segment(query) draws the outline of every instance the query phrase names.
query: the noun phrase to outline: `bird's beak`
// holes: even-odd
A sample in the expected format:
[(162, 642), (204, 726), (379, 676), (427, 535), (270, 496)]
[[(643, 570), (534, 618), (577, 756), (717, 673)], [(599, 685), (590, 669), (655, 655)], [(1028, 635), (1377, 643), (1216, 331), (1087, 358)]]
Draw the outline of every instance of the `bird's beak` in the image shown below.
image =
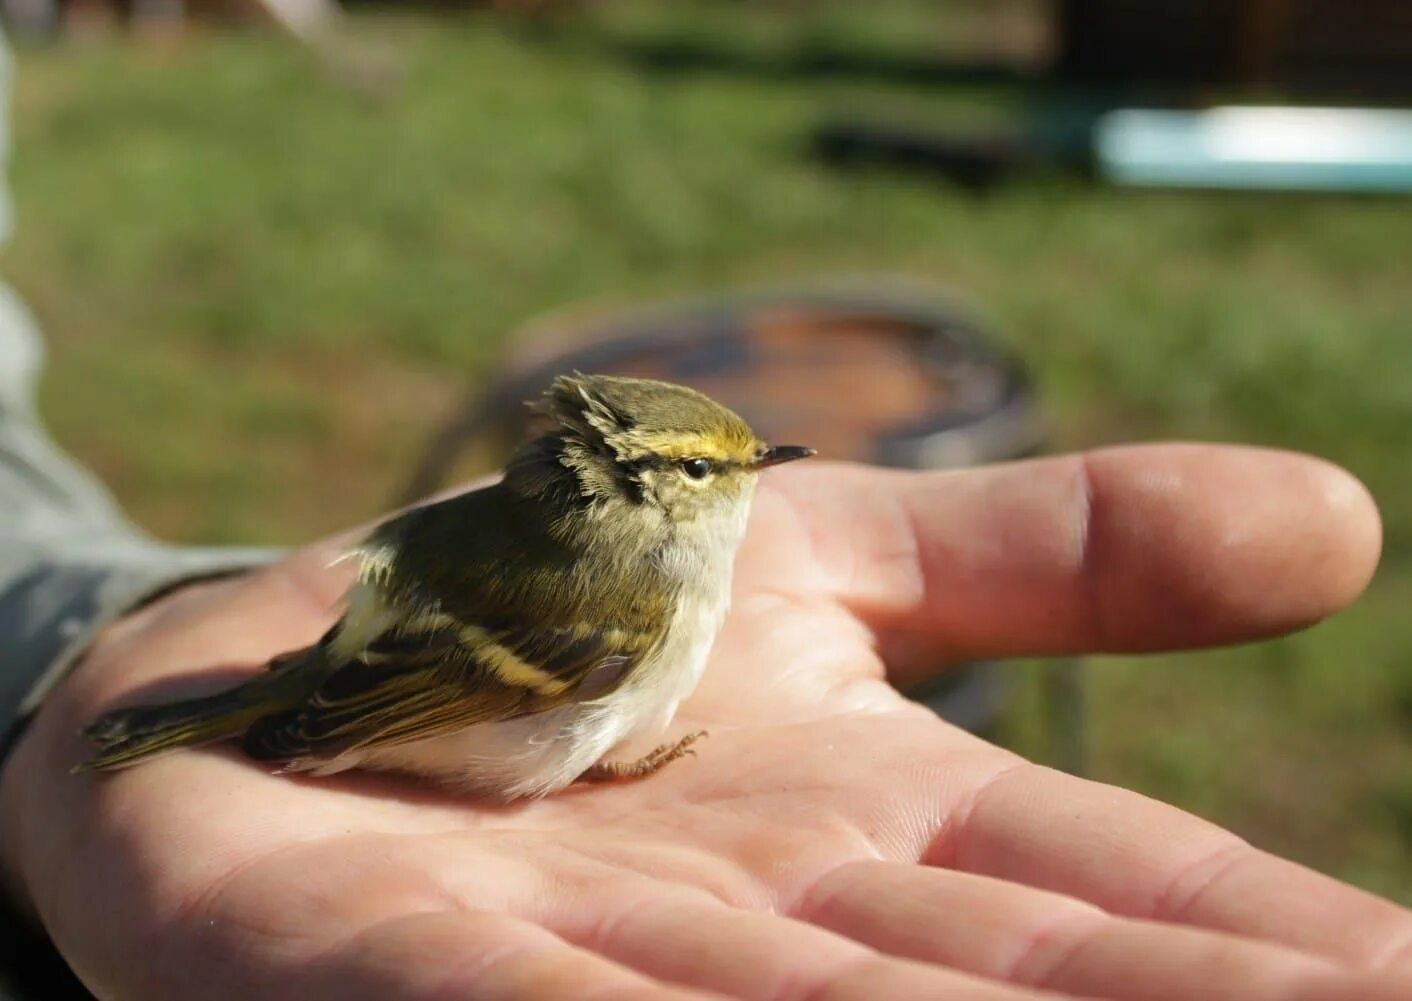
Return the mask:
[(757, 470), (801, 459), (807, 458), (816, 454), (816, 450), (808, 447), (788, 445), (766, 447), (749, 467), (753, 470)]

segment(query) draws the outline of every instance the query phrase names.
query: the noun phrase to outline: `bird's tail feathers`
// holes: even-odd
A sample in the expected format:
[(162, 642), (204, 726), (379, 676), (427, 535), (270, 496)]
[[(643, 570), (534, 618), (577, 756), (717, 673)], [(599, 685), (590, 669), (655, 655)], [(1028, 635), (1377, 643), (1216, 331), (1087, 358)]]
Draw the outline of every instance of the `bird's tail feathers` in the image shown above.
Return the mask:
[(98, 747), (98, 753), (88, 761), (76, 767), (74, 771), (109, 770), (126, 767), (168, 750), (212, 742), (239, 734), (267, 710), (261, 698), (253, 697), (248, 684), (208, 696), (160, 705), (147, 705), (113, 711), (99, 718), (82, 732)]
[(206, 696), (162, 704), (143, 705), (108, 712), (82, 731), (99, 750), (91, 759), (75, 767), (74, 771), (103, 771), (124, 768), (170, 750), (210, 743), (239, 735), (265, 715), (285, 709), (303, 683), (294, 668), (308, 667), (321, 652), (317, 645), (273, 659), (269, 671), (235, 687)]

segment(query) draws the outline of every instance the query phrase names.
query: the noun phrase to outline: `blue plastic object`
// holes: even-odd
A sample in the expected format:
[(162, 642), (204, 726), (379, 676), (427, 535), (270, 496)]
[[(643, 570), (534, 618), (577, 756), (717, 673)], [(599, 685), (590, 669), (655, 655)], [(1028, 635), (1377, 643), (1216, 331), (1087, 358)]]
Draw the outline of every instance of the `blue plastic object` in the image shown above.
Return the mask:
[(1229, 106), (1197, 112), (1126, 109), (1103, 114), (1095, 127), (1095, 149), (1100, 171), (1114, 183), (1156, 187), (1187, 187), (1262, 190), (1412, 192), (1412, 111), (1340, 108)]

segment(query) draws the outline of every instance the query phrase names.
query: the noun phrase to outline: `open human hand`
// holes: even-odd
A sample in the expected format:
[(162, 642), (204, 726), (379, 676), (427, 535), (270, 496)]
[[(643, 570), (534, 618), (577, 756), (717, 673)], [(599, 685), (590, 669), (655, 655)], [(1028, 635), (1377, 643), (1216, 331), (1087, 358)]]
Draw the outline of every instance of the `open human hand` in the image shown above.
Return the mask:
[(372, 999), (726, 997), (774, 999), (1095, 997), (1245, 999), (1402, 998), (1412, 993), (1412, 913), (1254, 848), (1213, 825), (1136, 794), (1041, 768), (950, 726), (896, 691), (968, 657), (1190, 647), (1276, 634), (1318, 620), (1361, 592), (1378, 557), (1378, 516), (1362, 487), (1332, 466), (1288, 454), (1209, 446), (1148, 446), (936, 475), (823, 464), (766, 475), (737, 567), (734, 606), (701, 686), (672, 729), (711, 731), (699, 754), (638, 782), (574, 788), (545, 800), (494, 808), (405, 780), (359, 773), (320, 780), (270, 772), (227, 745), (178, 753), (110, 777), (66, 774), (87, 753), (76, 731), (101, 711), (151, 694), (219, 687), (278, 653), (313, 641), (332, 621), (348, 571), (328, 565), (338, 542), (316, 543), (263, 572), (184, 588), (113, 625), (45, 706), (8, 761), (0, 785), (0, 856), (11, 882), (88, 985), (104, 999)]

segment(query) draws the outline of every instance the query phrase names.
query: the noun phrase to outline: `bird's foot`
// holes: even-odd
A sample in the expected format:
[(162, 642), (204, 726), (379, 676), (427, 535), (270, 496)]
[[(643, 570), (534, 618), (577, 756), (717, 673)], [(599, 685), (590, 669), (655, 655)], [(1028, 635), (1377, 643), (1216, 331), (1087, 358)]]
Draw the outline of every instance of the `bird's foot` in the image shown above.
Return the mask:
[(697, 753), (691, 746), (708, 735), (706, 731), (698, 731), (687, 735), (674, 743), (664, 744), (637, 760), (628, 762), (600, 762), (591, 767), (578, 778), (583, 782), (609, 782), (642, 778), (657, 772), (671, 762), (685, 756), (693, 756)]

